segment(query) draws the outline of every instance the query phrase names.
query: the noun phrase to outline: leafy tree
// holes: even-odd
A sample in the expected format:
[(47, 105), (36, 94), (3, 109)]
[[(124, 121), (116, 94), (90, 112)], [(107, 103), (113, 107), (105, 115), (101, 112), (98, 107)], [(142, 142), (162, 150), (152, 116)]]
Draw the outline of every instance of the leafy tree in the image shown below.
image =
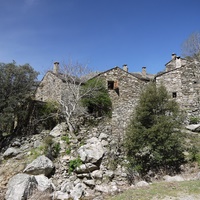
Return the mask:
[(125, 147), (127, 154), (127, 158), (130, 164), (130, 167), (134, 169), (143, 175), (147, 174), (149, 170), (158, 172), (160, 170), (164, 170), (170, 172), (178, 170), (180, 166), (184, 161), (183, 148), (182, 141), (181, 143), (182, 134), (180, 131), (181, 121), (181, 117), (177, 103), (169, 98), (166, 88), (163, 86), (156, 87), (156, 83), (150, 83), (142, 93), (131, 122), (127, 130), (126, 134), (125, 143)]
[[(85, 93), (85, 95), (82, 99), (82, 102), (83, 106), (87, 108), (88, 112), (92, 114), (97, 117), (106, 116), (107, 116), (111, 117), (112, 105), (112, 103), (107, 90), (104, 85), (102, 80), (98, 79), (91, 79), (85, 83), (82, 87), (82, 93)], [(85, 92), (88, 91), (92, 91), (88, 93)]]
[(8, 133), (18, 132), (27, 121), (28, 120), (28, 116), (30, 105), (30, 98), (33, 93), (35, 83), (38, 73), (34, 71), (32, 67), (28, 64), (23, 65), (19, 66), (14, 62), (9, 64), (1, 63), (0, 64), (0, 120), (1, 121), (0, 128), (0, 132), (3, 133), (3, 132)]
[(60, 121), (61, 119), (61, 113), (60, 104), (59, 106), (58, 102), (52, 101), (42, 102), (36, 101), (38, 102), (34, 102), (34, 111), (32, 112), (31, 121), (32, 128), (38, 129), (34, 131), (37, 132), (42, 130), (45, 129), (51, 129), (55, 127)]
[(194, 59), (200, 62), (200, 32), (195, 32), (193, 33), (183, 42), (182, 47), (182, 52), (183, 56), (184, 56), (191, 60), (192, 59)]

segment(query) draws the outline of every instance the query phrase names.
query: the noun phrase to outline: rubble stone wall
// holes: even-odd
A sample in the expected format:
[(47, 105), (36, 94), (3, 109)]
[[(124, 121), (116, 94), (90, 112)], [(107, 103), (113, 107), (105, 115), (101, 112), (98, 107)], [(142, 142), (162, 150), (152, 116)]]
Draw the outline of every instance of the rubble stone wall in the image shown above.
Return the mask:
[(125, 130), (130, 121), (130, 117), (139, 99), (140, 93), (142, 89), (145, 85), (147, 82), (138, 78), (127, 72), (117, 67), (101, 74), (100, 77), (101, 77), (105, 80), (105, 84), (107, 88), (108, 82), (109, 81), (113, 81), (117, 84), (117, 88), (115, 89), (109, 89), (109, 93), (112, 101), (113, 110), (112, 115), (112, 126), (113, 134), (117, 134), (118, 135), (118, 139), (122, 138), (125, 133)]
[(200, 67), (199, 65), (189, 64), (191, 65), (183, 66), (180, 68), (167, 72), (157, 76), (156, 79), (156, 84), (161, 84), (161, 83), (166, 87), (168, 91), (170, 96), (176, 100), (179, 104), (181, 109), (186, 112), (189, 119), (192, 116), (199, 116), (200, 112)]
[(47, 72), (47, 73), (44, 77), (36, 91), (35, 95), (35, 99), (39, 101), (49, 101), (49, 100), (53, 101), (57, 101), (59, 102), (61, 98), (61, 93), (63, 89), (63, 85), (64, 85), (63, 81), (54, 74), (51, 72)]

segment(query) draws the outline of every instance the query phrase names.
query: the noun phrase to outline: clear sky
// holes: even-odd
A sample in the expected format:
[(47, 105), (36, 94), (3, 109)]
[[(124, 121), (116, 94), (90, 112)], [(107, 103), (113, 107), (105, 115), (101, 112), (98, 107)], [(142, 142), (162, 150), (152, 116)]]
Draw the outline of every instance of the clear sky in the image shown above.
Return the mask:
[(41, 72), (41, 77), (45, 71), (52, 68), (54, 61), (58, 61), (61, 63), (67, 63), (69, 59), (87, 65), (97, 71), (103, 71), (111, 68), (117, 66), (121, 67), (123, 64), (127, 64), (131, 72), (139, 72), (143, 66), (147, 66), (147, 72), (152, 73), (156, 73), (164, 69), (164, 65), (171, 59), (171, 54), (174, 53), (181, 56), (181, 45), (186, 38), (192, 33), (200, 30), (200, 0), (0, 0), (0, 62), (8, 63), (14, 60), (19, 64), (29, 63), (35, 70)]

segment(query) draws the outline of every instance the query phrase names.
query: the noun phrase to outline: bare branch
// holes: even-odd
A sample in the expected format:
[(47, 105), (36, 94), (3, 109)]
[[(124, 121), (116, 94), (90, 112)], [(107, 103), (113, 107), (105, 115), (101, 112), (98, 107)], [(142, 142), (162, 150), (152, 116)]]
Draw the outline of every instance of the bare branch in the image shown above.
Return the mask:
[(182, 52), (183, 56), (188, 57), (190, 57), (199, 61), (200, 61), (200, 32), (196, 32), (194, 33), (193, 33), (186, 39), (182, 45)]
[(70, 133), (73, 133), (75, 128), (74, 127), (73, 121), (72, 119), (76, 116), (84, 115), (86, 114), (86, 110), (80, 105), (80, 100), (85, 96), (91, 95), (92, 98), (92, 93), (97, 90), (99, 86), (97, 85), (84, 91), (82, 90), (82, 86), (87, 79), (88, 81), (88, 77), (91, 77), (95, 75), (88, 67), (87, 65), (81, 65), (79, 62), (73, 63), (71, 61), (67, 64), (63, 64), (61, 71), (63, 75), (62, 75), (66, 83), (65, 86), (64, 90), (62, 92), (62, 96), (60, 102), (61, 106), (62, 104), (63, 112), (65, 118), (70, 130)]

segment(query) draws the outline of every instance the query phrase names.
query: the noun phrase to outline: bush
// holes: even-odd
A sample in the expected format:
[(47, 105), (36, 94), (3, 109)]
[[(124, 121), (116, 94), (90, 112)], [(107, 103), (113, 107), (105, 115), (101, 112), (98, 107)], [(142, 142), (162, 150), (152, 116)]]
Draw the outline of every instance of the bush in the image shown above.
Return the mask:
[(82, 88), (82, 93), (85, 94), (84, 90), (85, 91), (91, 91), (84, 96), (81, 101), (83, 106), (87, 108), (88, 112), (96, 117), (107, 116), (111, 117), (112, 111), (112, 103), (107, 90), (104, 85), (102, 80), (98, 79), (92, 79), (88, 81), (87, 81), (85, 85)]
[(71, 173), (72, 172), (78, 167), (82, 164), (82, 162), (80, 158), (76, 158), (78, 159), (70, 160), (69, 164), (69, 168), (68, 172)]
[(189, 124), (198, 124), (200, 121), (199, 117), (191, 117), (189, 120)]
[(66, 144), (70, 144), (70, 140), (69, 136), (65, 135), (67, 136), (62, 136), (61, 139), (62, 140), (66, 142)]
[(61, 148), (60, 145), (60, 144), (61, 143), (57, 142), (54, 141), (52, 136), (48, 136), (44, 138), (44, 153), (48, 158), (52, 160), (58, 156)]
[(126, 133), (126, 137), (124, 143), (127, 154), (127, 158), (130, 164), (129, 167), (133, 168), (137, 171), (142, 175), (146, 175), (149, 170), (158, 172), (160, 170), (164, 170), (170, 172), (174, 171), (178, 171), (180, 166), (184, 161), (183, 149), (182, 140), (182, 134), (180, 131), (181, 121), (181, 117), (177, 103), (169, 98), (168, 94), (165, 87), (160, 85), (157, 89), (155, 83), (150, 83), (140, 97), (139, 103), (136, 108), (135, 112)]
[(60, 115), (60, 107), (58, 103), (54, 101), (50, 101), (46, 102), (43, 102), (39, 104), (39, 102), (36, 106), (35, 111), (35, 116), (37, 123), (37, 125), (39, 125), (41, 124), (43, 128), (47, 129), (51, 129), (56, 126), (55, 125), (59, 123)]

